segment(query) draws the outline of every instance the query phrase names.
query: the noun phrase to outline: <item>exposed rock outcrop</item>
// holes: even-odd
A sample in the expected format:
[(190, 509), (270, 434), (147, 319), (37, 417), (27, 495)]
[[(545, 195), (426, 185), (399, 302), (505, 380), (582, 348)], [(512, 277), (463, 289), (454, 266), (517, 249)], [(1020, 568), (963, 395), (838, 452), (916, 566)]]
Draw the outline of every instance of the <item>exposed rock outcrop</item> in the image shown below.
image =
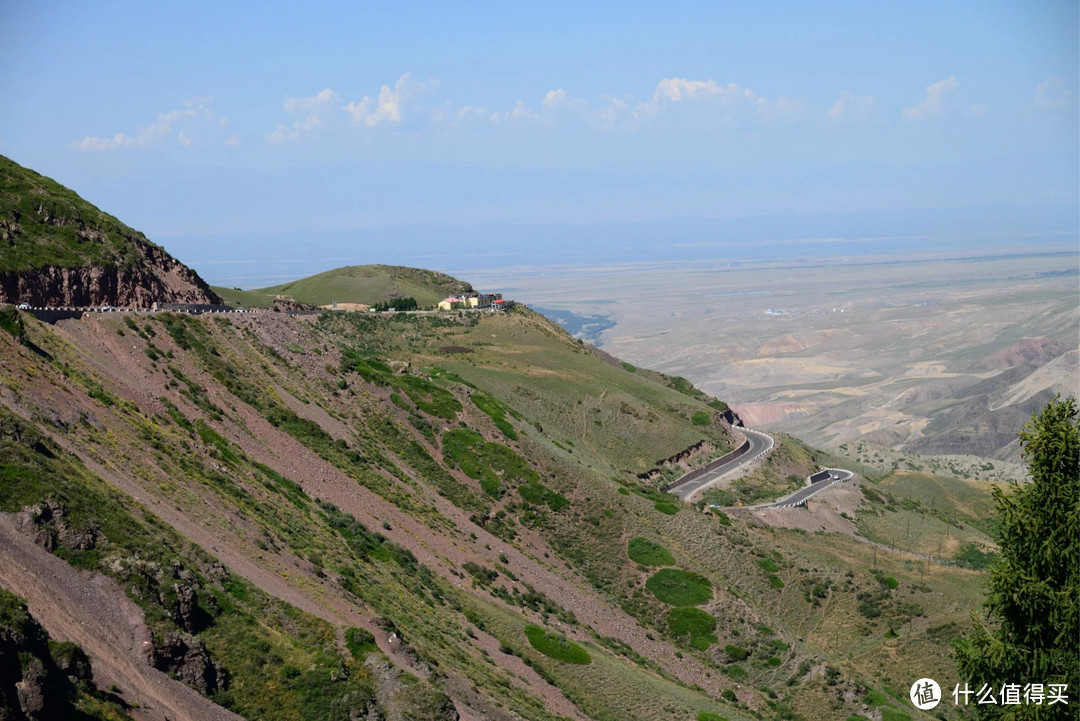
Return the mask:
[(225, 686), (225, 673), (219, 664), (211, 659), (206, 647), (201, 641), (187, 633), (169, 632), (164, 635), (159, 642), (155, 642), (153, 653), (153, 666), (162, 671), (172, 674), (183, 683), (205, 695), (210, 695)]
[(74, 550), (90, 550), (96, 547), (101, 532), (93, 521), (79, 528), (71, 527), (66, 518), (67, 511), (64, 504), (50, 499), (45, 499), (37, 504), (24, 508), (16, 517), (16, 523), (19, 530), (32, 538), (35, 543), (51, 552), (59, 548)]
[(138, 232), (82, 199), (71, 190), (0, 155), (0, 303), (26, 303), (41, 307), (84, 307), (105, 305), (148, 308), (155, 302), (176, 302), (218, 304), (221, 300), (198, 275)]
[(47, 266), (35, 269), (0, 273), (0, 302), (11, 303), (27, 302), (34, 306), (49, 307), (89, 307), (107, 304), (119, 307), (150, 308), (154, 302), (170, 302), (208, 304), (221, 304), (221, 300), (197, 274), (160, 248), (142, 239), (130, 238), (131, 242), (143, 258), (133, 266), (77, 267)]
[(15, 721), (48, 721), (72, 718), (75, 685), (90, 680), (92, 675), (89, 659), (79, 646), (69, 643), (55, 643), (50, 647), (49, 637), (19, 598), (0, 588), (0, 719)]
[(407, 721), (411, 719), (429, 719), (433, 721), (457, 721), (460, 717), (452, 701), (446, 694), (432, 688), (415, 677), (406, 674), (400, 669), (390, 664), (386, 657), (378, 653), (368, 654), (364, 664), (370, 672), (375, 685), (375, 693), (378, 706), (387, 721)]
[(655, 464), (655, 468), (643, 473), (638, 474), (638, 478), (647, 481), (651, 480), (662, 475), (664, 468), (679, 467), (685, 470), (690, 470), (694, 460), (703, 455), (709, 454), (716, 450), (716, 445), (706, 440), (703, 440), (668, 458), (659, 460)]

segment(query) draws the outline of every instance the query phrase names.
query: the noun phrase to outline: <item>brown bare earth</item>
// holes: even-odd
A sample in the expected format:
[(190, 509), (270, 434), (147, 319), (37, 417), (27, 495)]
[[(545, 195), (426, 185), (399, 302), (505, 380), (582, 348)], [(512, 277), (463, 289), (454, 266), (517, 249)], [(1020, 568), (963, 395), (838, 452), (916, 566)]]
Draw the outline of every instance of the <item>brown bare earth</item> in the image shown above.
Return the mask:
[(143, 622), (143, 613), (114, 581), (100, 574), (81, 572), (38, 546), (17, 530), (10, 514), (0, 514), (0, 584), (25, 599), (30, 611), (54, 638), (78, 643), (92, 657), (96, 683), (103, 689), (115, 683), (127, 704), (137, 705), (136, 718), (152, 721), (233, 721), (241, 718), (213, 703), (195, 691), (151, 666), (148, 659), (151, 648), (150, 634)]

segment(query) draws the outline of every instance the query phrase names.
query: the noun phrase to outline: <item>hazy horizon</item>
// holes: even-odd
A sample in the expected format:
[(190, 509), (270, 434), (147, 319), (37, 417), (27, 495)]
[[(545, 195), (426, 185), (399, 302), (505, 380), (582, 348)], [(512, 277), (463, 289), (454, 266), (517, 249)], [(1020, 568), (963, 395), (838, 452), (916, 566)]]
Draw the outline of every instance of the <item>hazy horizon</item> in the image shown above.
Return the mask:
[(686, 3), (649, 8), (622, 4), (571, 5), (327, 3), (317, 8), (190, 3), (177, 8), (120, 3), (103, 6), (12, 2), (1, 7), (0, 82), (0, 153), (61, 182), (159, 243), (215, 283), (253, 287), (307, 275), (337, 266), (376, 262), (428, 266), (452, 272), (484, 267), (598, 262), (615, 257), (631, 262), (744, 260), (790, 254), (818, 257), (851, 253), (1011, 247), (1076, 242), (1080, 225), (1080, 45), (1076, 2), (941, 3), (785, 5)]

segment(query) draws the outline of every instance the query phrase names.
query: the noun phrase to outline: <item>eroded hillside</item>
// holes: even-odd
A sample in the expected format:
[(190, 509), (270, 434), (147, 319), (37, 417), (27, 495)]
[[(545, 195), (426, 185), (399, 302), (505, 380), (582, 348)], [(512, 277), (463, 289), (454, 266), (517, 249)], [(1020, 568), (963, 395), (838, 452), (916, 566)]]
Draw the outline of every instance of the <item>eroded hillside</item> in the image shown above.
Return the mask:
[[(6, 514), (58, 503), (66, 532), (39, 512), (38, 522), (0, 550), (36, 542), (69, 568), (106, 576), (130, 599), (150, 637), (144, 660), (223, 707), (250, 718), (345, 718), (358, 709), (392, 718), (671, 718), (840, 717), (902, 702), (878, 692), (904, 688), (912, 671), (952, 673), (946, 650), (976, 599), (979, 574), (905, 552), (852, 541), (852, 535), (777, 528), (747, 514), (702, 513), (655, 489), (673, 469), (649, 475), (661, 462), (696, 447), (695, 464), (720, 455), (741, 441), (718, 404), (681, 381), (620, 363), (578, 342), (535, 313), (517, 312), (466, 316), (335, 314), (304, 318), (270, 314), (193, 317), (165, 314), (95, 315), (47, 327), (28, 317), (0, 337), (5, 486), (0, 501)], [(813, 455), (784, 440), (757, 470), (766, 479), (804, 476), (818, 468)], [(165, 707), (163, 693), (134, 675), (116, 674), (119, 692), (149, 713)], [(86, 640), (88, 654), (126, 656), (106, 642)], [(29, 605), (47, 627), (48, 594), (38, 594)], [(194, 709), (173, 709), (172, 716), (199, 717)], [(44, 578), (23, 584), (31, 593)]]

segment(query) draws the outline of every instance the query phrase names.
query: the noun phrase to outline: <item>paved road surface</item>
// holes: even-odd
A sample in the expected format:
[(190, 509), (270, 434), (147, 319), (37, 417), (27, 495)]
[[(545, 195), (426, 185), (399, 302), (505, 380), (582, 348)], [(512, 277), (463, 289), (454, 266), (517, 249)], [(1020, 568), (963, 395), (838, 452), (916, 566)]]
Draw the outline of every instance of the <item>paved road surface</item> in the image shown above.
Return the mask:
[(805, 487), (783, 499), (771, 504), (755, 506), (753, 508), (776, 508), (791, 507), (803, 504), (808, 499), (832, 483), (849, 480), (853, 477), (853, 472), (842, 469), (827, 469), (830, 473), (829, 478), (813, 483)]
[(672, 493), (676, 495), (682, 500), (687, 500), (697, 491), (706, 486), (725, 474), (755, 459), (771, 450), (774, 444), (772, 437), (764, 433), (747, 429), (741, 429), (750, 443), (750, 449), (740, 457), (718, 466), (706, 474), (695, 480), (671, 489)]

